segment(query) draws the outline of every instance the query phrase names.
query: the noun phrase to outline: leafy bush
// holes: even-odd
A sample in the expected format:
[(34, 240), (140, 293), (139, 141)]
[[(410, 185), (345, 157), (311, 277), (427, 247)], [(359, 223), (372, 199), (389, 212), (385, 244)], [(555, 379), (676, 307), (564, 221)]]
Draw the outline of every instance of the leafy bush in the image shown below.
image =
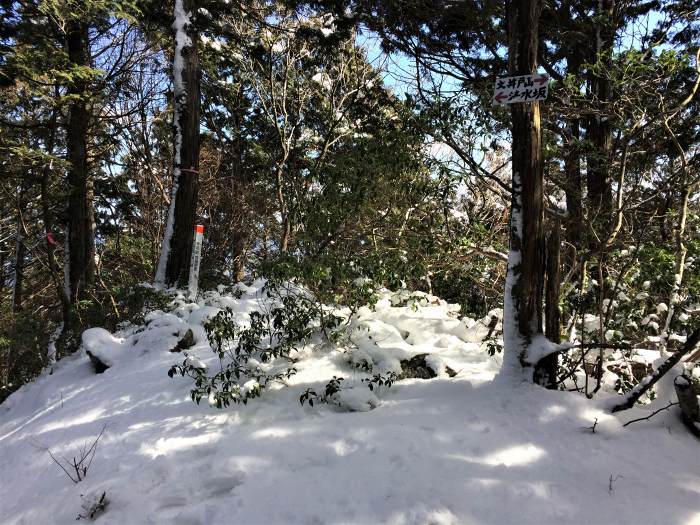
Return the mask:
[[(333, 376), (333, 378), (326, 384), (323, 395), (317, 394), (315, 390), (308, 388), (303, 392), (299, 399), (302, 405), (306, 402), (313, 407), (315, 402), (331, 403), (334, 395), (343, 390), (343, 385), (344, 377)], [(362, 379), (361, 382), (372, 392), (379, 392), (382, 387), (388, 390), (400, 377), (394, 372), (389, 372), (387, 375), (375, 374), (370, 377)]]
[[(145, 312), (156, 310), (168, 311), (173, 298), (172, 294), (149, 286), (141, 285), (136, 285), (131, 288), (125, 287), (115, 291), (114, 295), (105, 291), (101, 293), (93, 294), (92, 298), (79, 301), (72, 309), (69, 315), (69, 322), (64, 328), (56, 344), (57, 348), (57, 357), (61, 357), (71, 354), (80, 347), (82, 332), (89, 328), (99, 326), (112, 331), (131, 323), (138, 325), (143, 324)], [(109, 302), (115, 301), (111, 308), (107, 308), (104, 303), (105, 295), (109, 295)]]
[[(292, 288), (284, 289), (279, 283), (269, 283), (263, 290), (277, 299), (277, 304), (266, 311), (255, 311), (250, 314), (250, 326), (244, 327), (236, 322), (234, 312), (229, 308), (222, 310), (205, 325), (208, 341), (219, 360), (219, 371), (210, 376), (207, 367), (197, 360), (188, 355), (181, 365), (173, 365), (167, 373), (171, 377), (177, 374), (194, 379), (194, 387), (191, 391), (191, 399), (198, 404), (204, 396), (218, 408), (241, 403), (246, 404), (248, 400), (260, 396), (263, 390), (272, 382), (291, 377), (296, 372), (291, 355), (297, 344), (308, 339), (318, 332), (328, 335), (340, 325), (341, 318), (325, 311), (322, 305), (302, 290)], [(275, 359), (282, 359), (284, 364), (275, 366)]]
[(4, 401), (11, 393), (40, 374), (48, 362), (46, 351), (49, 337), (45, 327), (36, 317), (24, 312), (19, 313), (3, 312), (0, 318), (0, 402)]
[(375, 304), (377, 299), (374, 291), (373, 266), (366, 260), (362, 263), (346, 257), (340, 257), (336, 254), (327, 254), (312, 258), (299, 259), (289, 254), (283, 254), (275, 260), (264, 264), (261, 269), (263, 274), (269, 279), (268, 287), (272, 293), (283, 292), (285, 287), (282, 283), (299, 283), (309, 290), (313, 296), (319, 303), (330, 304), (342, 304), (353, 312), (361, 306)]
[(157, 310), (168, 311), (170, 304), (173, 299), (173, 295), (165, 291), (156, 289), (149, 286), (139, 285), (125, 291), (118, 298), (119, 310), (121, 315), (119, 321), (121, 323), (131, 323), (139, 325), (144, 323), (144, 316), (146, 312)]

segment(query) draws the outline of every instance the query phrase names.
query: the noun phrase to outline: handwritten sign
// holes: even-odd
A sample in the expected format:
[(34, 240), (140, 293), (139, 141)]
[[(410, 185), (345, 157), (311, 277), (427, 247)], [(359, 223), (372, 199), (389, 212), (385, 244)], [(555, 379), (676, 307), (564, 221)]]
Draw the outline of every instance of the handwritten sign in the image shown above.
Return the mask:
[(494, 86), (494, 94), (493, 99), (494, 105), (503, 105), (517, 103), (538, 101), (546, 99), (548, 94), (548, 86), (550, 81), (550, 77), (546, 75), (524, 75), (521, 76), (498, 78)]
[(200, 267), (202, 243), (204, 229), (204, 225), (196, 225), (193, 245), (192, 250), (188, 288), (191, 299), (196, 296), (198, 289), (199, 267)]

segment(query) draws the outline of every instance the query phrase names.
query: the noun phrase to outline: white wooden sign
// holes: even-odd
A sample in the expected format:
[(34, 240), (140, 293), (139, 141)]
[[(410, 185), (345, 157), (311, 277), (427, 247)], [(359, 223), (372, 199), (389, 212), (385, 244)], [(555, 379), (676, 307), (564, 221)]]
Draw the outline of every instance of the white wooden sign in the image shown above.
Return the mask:
[(195, 230), (195, 235), (192, 250), (190, 269), (188, 288), (190, 297), (194, 298), (197, 295), (198, 287), (199, 269), (201, 260), (201, 252), (204, 228), (204, 225), (196, 225)]
[(498, 78), (494, 86), (494, 92), (493, 101), (494, 105), (503, 105), (515, 103), (539, 101), (546, 99), (548, 94), (548, 87), (550, 80), (550, 76), (537, 74), (500, 78)]

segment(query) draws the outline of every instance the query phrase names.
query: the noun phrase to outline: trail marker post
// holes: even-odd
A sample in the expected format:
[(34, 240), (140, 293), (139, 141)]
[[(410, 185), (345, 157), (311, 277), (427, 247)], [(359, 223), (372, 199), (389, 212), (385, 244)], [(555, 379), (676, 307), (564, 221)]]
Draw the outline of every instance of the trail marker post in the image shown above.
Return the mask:
[(547, 75), (543, 75), (535, 74), (510, 77), (498, 78), (494, 85), (493, 105), (504, 105), (516, 103), (540, 101), (547, 99), (550, 77)]
[(201, 259), (201, 252), (204, 228), (204, 225), (196, 225), (191, 258), (189, 278), (188, 288), (190, 297), (193, 298), (197, 295), (198, 287), (199, 270)]

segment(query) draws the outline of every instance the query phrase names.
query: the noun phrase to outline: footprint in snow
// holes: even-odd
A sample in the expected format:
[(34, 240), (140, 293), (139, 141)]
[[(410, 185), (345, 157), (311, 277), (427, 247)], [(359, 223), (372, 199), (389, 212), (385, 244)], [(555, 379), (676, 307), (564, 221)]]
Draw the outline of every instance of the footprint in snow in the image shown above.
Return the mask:
[(224, 495), (230, 492), (243, 483), (243, 474), (238, 473), (230, 476), (220, 476), (208, 478), (203, 482), (202, 487), (205, 493), (210, 497), (215, 497)]

